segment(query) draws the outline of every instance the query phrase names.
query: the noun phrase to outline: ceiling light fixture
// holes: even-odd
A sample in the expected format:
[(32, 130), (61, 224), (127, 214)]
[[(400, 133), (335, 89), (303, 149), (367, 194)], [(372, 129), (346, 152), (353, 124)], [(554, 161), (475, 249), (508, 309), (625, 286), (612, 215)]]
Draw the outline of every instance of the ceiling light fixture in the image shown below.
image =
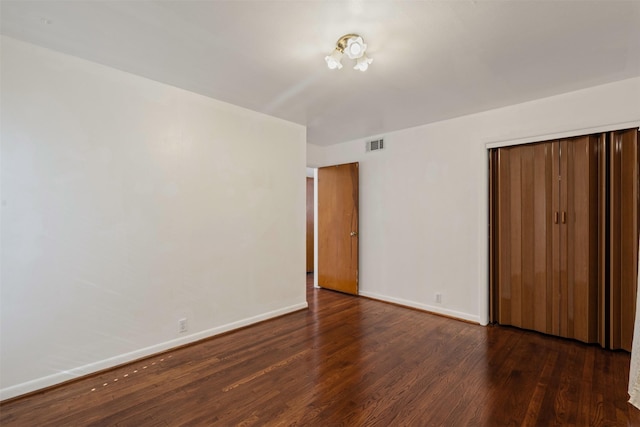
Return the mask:
[(340, 69), (344, 66), (340, 63), (342, 58), (345, 53), (351, 59), (356, 59), (356, 64), (353, 69), (362, 71), (366, 71), (373, 60), (373, 59), (367, 57), (366, 52), (367, 46), (361, 36), (356, 34), (348, 34), (341, 37), (337, 42), (334, 51), (329, 55), (325, 57), (325, 60), (329, 69)]

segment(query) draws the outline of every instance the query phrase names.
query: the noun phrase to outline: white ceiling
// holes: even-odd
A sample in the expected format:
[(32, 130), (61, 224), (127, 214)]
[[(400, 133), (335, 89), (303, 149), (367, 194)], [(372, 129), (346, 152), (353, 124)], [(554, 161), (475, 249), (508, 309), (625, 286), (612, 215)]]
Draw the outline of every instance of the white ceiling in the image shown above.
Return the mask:
[[(327, 145), (531, 100), (640, 75), (640, 1), (329, 1), (137, 1), (24, 1), (2, 0), (0, 29), (3, 34), (308, 126), (308, 142)], [(354, 32), (363, 36), (374, 61), (367, 73), (353, 70), (346, 59), (343, 70), (329, 70), (323, 61), (341, 35)]]

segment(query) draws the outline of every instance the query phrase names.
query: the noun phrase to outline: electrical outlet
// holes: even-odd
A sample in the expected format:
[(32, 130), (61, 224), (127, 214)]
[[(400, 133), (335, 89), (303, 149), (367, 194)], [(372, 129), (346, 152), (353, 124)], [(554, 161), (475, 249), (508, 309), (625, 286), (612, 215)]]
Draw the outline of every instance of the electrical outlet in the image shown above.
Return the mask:
[(435, 299), (436, 303), (440, 304), (441, 302), (442, 304), (442, 294), (440, 293), (436, 293), (435, 295)]
[(182, 333), (187, 332), (188, 329), (187, 318), (181, 318), (183, 319), (179, 319), (179, 333)]

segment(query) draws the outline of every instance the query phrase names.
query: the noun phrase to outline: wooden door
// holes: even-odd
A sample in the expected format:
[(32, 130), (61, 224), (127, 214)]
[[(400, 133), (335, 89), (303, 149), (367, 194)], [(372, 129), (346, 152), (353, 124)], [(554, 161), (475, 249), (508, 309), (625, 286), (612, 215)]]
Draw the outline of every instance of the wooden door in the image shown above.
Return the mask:
[(560, 158), (559, 213), (560, 220), (558, 225), (560, 238), (559, 254), (560, 266), (560, 301), (559, 322), (560, 336), (577, 339), (589, 343), (598, 341), (599, 320), (598, 263), (598, 136), (585, 136), (559, 141)]
[(614, 349), (624, 349), (631, 352), (636, 304), (638, 256), (639, 190), (639, 167), (638, 130), (633, 129), (623, 131), (611, 132), (609, 136), (609, 149), (610, 185), (609, 222), (610, 226), (609, 243), (609, 274), (610, 292), (609, 307), (610, 315), (609, 319), (610, 347)]
[(498, 323), (521, 327), (547, 333), (553, 333), (553, 323), (558, 321), (552, 307), (559, 302), (554, 297), (552, 274), (553, 269), (552, 234), (553, 217), (552, 212), (553, 159), (552, 143), (542, 143), (497, 149), (493, 183), (496, 194), (493, 210), (496, 216), (493, 220), (495, 261), (493, 283), (497, 287), (495, 304)]
[(627, 130), (515, 147), (500, 148), (491, 153), (490, 182), (490, 271), (492, 321), (553, 334), (616, 349), (631, 350), (636, 306), (638, 267), (638, 242), (640, 231), (640, 157), (638, 129)]
[(598, 175), (597, 138), (584, 137), (572, 139), (502, 148), (497, 150), (494, 177), (491, 181), (495, 194), (492, 210), (494, 264), (492, 281), (497, 288), (495, 299), (495, 320), (500, 323), (595, 343), (599, 338), (598, 249)]
[(318, 195), (318, 286), (355, 295), (358, 291), (358, 238), (359, 166), (358, 162), (340, 165), (318, 168)]
[(552, 311), (552, 334), (558, 336), (562, 335), (560, 320), (563, 302), (561, 297), (562, 293), (563, 283), (566, 283), (566, 246), (567, 242), (565, 230), (561, 225), (563, 219), (562, 214), (564, 202), (560, 201), (566, 196), (566, 180), (563, 182), (560, 178), (566, 171), (566, 160), (562, 161), (563, 149), (567, 145), (562, 141), (557, 140), (552, 142), (552, 184), (550, 190), (552, 194), (552, 201), (553, 227), (551, 228), (552, 276), (552, 287), (553, 291), (550, 295), (550, 308)]
[(314, 271), (314, 179), (307, 177), (306, 180), (306, 271), (309, 273)]

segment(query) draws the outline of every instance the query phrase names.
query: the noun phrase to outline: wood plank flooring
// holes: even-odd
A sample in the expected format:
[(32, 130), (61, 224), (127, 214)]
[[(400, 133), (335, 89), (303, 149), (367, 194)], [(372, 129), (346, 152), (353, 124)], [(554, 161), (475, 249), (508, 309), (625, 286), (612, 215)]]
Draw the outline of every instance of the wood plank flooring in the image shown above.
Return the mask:
[(34, 395), (0, 404), (1, 426), (115, 426), (244, 425), (447, 426), (548, 426), (552, 425), (599, 426), (640, 425), (640, 412), (626, 402), (629, 353), (602, 350), (598, 347), (507, 327), (482, 327), (376, 301), (311, 288), (308, 275), (308, 309), (172, 351)]

